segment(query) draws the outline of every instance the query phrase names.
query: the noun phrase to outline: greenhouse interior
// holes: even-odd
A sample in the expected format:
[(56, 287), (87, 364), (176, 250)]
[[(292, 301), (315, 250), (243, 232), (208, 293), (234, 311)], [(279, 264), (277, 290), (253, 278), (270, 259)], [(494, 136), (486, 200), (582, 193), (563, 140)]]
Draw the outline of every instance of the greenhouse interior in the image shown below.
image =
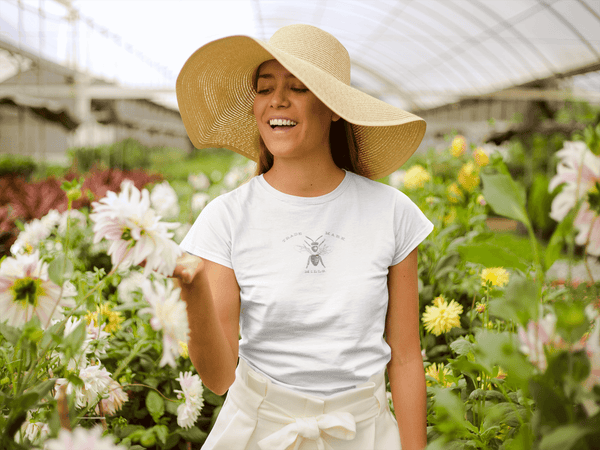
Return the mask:
[[(220, 449), (225, 450), (600, 449), (600, 0), (0, 0), (0, 449)], [(352, 393), (371, 377), (375, 356), (384, 380), (375, 418), (331, 409), (329, 395), (302, 397), (322, 406), (318, 416), (270, 406), (269, 390), (299, 387), (313, 379)], [(344, 210), (329, 229), (331, 210), (312, 201), (292, 233), (276, 228), (287, 221), (259, 202), (258, 185), (280, 198), (330, 196), (349, 183), (359, 183), (375, 196)], [(318, 120), (309, 118), (261, 124), (259, 107), (268, 101), (267, 109), (306, 108), (312, 98), (332, 118), (303, 134), (304, 144), (317, 142), (308, 133), (331, 129), (319, 144), (327, 153), (278, 153), (271, 148)], [(377, 273), (352, 279), (359, 262), (342, 277), (330, 264), (338, 254), (365, 258), (381, 247), (391, 255), (410, 240), (408, 223), (417, 211), (424, 223), (408, 252), (377, 264)], [(249, 416), (238, 395), (252, 377), (238, 376), (246, 365), (268, 384), (263, 404)], [(332, 319), (334, 299), (319, 300), (335, 281), (346, 285), (348, 308)], [(252, 51), (268, 55), (245, 72), (210, 74), (210, 68), (243, 65)], [(280, 291), (261, 282), (296, 280), (276, 306), (267, 302)], [(374, 431), (381, 414), (391, 415), (392, 439)], [(382, 304), (366, 304), (375, 294), (367, 288), (376, 276), (384, 291)], [(383, 147), (374, 136), (415, 129), (420, 128), (408, 151), (408, 131), (399, 132)], [(393, 160), (382, 170), (368, 169), (367, 154)], [(358, 312), (382, 325), (363, 337)], [(185, 82), (196, 89), (192, 101), (211, 111), (201, 115), (187, 103)], [(404, 290), (392, 280), (409, 263), (412, 277)], [(334, 150), (334, 123), (341, 118), (344, 150)], [(212, 90), (244, 84), (245, 91), (217, 97)], [(215, 136), (243, 135), (251, 150)], [(393, 223), (374, 226), (376, 206)], [(239, 198), (257, 202), (238, 210), (227, 207)], [(284, 41), (285, 31), (319, 37)], [(235, 107), (251, 119), (231, 125)], [(349, 56), (349, 83), (337, 77)], [(303, 276), (283, 275), (296, 260)], [(192, 300), (191, 289), (208, 293), (208, 301)], [(278, 322), (274, 329), (258, 328), (257, 319)], [(308, 173), (307, 156), (323, 156)], [(324, 189), (309, 192), (307, 175)], [(220, 45), (219, 60), (204, 54)], [(189, 80), (192, 70), (212, 76)], [(279, 368), (268, 352), (287, 360)], [(345, 150), (344, 165), (333, 153)], [(225, 247), (229, 260), (215, 252)]]

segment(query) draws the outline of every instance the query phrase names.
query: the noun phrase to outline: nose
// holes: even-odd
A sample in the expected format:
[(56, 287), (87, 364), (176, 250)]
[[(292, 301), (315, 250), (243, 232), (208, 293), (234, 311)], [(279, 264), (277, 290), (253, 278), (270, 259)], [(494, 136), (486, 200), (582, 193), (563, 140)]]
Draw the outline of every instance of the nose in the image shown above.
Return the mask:
[(289, 100), (287, 91), (284, 86), (278, 86), (273, 92), (271, 99), (271, 107), (276, 108), (285, 107), (289, 106)]

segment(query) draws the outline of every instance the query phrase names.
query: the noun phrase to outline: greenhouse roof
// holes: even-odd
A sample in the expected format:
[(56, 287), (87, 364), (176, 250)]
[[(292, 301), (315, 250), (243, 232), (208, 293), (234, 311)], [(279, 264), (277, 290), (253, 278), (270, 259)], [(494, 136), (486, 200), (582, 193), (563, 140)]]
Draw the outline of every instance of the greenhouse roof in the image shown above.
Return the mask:
[[(428, 109), (467, 97), (478, 97), (516, 86), (532, 86), (535, 81), (546, 80), (535, 87), (563, 89), (564, 85), (547, 82), (577, 75), (576, 82), (568, 86), (598, 99), (600, 94), (600, 0), (265, 0), (243, 0), (161, 1), (145, 2), (144, 20), (134, 16), (139, 9), (139, 2), (131, 0), (132, 8), (127, 10), (127, 0), (120, 1), (121, 22), (111, 22), (100, 14), (106, 3), (92, 0), (61, 1), (61, 8), (76, 8), (81, 19), (79, 39), (85, 36), (83, 31), (86, 26), (107, 38), (107, 29), (121, 40), (132, 43), (138, 57), (160, 61), (170, 73), (162, 84), (171, 85), (185, 59), (194, 49), (215, 38), (233, 34), (248, 34), (267, 40), (279, 27), (293, 23), (313, 24), (335, 35), (348, 49), (353, 63), (352, 82), (358, 88), (392, 104), (411, 110)], [(89, 72), (114, 78), (118, 75), (98, 74), (106, 68), (87, 55), (81, 57), (90, 64)], [(2, 7), (0, 13), (3, 29), (10, 30), (11, 21)], [(121, 83), (129, 86), (142, 81), (139, 69), (136, 81), (120, 78)], [(150, 44), (158, 29), (164, 45)], [(35, 13), (35, 6), (40, 0), (21, 0)], [(15, 42), (14, 33), (3, 31), (0, 37)], [(193, 30), (193, 38), (184, 37), (181, 30)], [(16, 5), (16, 0), (0, 0), (0, 3)], [(175, 47), (164, 42), (185, 42)]]

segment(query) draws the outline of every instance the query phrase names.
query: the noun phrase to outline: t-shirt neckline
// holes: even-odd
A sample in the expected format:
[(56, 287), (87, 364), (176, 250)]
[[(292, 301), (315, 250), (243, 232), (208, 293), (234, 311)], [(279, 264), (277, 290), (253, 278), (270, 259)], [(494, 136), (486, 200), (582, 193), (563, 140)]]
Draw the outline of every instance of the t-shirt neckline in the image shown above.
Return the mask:
[(344, 192), (351, 182), (351, 175), (348, 171), (344, 170), (345, 174), (344, 178), (336, 188), (330, 192), (321, 196), (311, 197), (296, 196), (284, 193), (271, 186), (264, 178), (263, 174), (257, 177), (258, 184), (269, 194), (277, 199), (290, 204), (305, 205), (310, 205), (326, 203), (338, 197)]

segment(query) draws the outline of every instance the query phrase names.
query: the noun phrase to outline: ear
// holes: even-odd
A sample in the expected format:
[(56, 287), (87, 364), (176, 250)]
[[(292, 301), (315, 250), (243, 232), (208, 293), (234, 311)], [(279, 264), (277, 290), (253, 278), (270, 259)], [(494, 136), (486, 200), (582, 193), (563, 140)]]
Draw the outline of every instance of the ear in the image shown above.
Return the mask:
[(335, 113), (333, 111), (332, 113), (332, 122), (337, 122), (341, 117)]

